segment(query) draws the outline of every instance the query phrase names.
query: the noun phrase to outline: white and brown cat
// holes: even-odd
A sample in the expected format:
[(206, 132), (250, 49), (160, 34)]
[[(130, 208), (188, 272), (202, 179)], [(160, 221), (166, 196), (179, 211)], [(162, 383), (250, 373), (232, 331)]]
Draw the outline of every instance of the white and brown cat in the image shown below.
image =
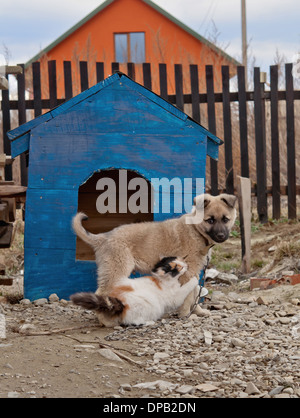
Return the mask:
[(90, 292), (76, 293), (70, 297), (73, 303), (89, 310), (94, 310), (98, 317), (100, 324), (110, 327), (122, 324), (125, 325), (139, 325), (144, 324), (148, 321), (155, 321), (161, 318), (165, 314), (175, 311), (180, 307), (187, 296), (198, 284), (198, 280), (195, 276), (182, 286), (178, 278), (187, 271), (187, 264), (183, 261), (175, 257), (165, 257), (155, 265), (150, 276), (146, 276), (134, 279), (130, 279), (126, 277), (122, 278), (115, 286), (109, 294), (104, 296)]

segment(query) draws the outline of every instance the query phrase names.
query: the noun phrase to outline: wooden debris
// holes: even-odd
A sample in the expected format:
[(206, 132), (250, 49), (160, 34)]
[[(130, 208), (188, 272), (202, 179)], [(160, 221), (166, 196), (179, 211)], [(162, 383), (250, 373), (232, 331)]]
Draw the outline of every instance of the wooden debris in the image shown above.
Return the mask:
[(11, 278), (0, 278), (0, 286), (11, 286), (13, 283), (13, 279)]
[[(11, 224), (0, 221), (0, 248), (9, 248), (11, 244), (13, 236), (13, 224)], [(0, 205), (1, 207), (1, 203)]]
[(275, 279), (265, 278), (256, 278), (254, 277), (250, 278), (250, 290), (259, 289), (263, 290), (268, 289), (282, 285), (295, 285), (300, 283), (300, 274), (296, 274), (292, 275), (285, 275), (280, 278)]
[(242, 272), (246, 274), (250, 272), (251, 266), (251, 181), (250, 179), (238, 176), (239, 183), (238, 186), (238, 196), (239, 202), (240, 220), (241, 236), (242, 246)]

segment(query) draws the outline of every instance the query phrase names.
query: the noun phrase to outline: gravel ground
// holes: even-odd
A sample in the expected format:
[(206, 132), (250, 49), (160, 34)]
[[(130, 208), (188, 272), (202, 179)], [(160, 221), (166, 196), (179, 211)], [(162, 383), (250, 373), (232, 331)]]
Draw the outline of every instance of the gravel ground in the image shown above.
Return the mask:
[(13, 305), (1, 302), (0, 311), (6, 322), (6, 338), (0, 338), (0, 397), (31, 397), (40, 398), (44, 397), (153, 398), (245, 398), (249, 397), (276, 398), (300, 398), (300, 336), (292, 335), (300, 321), (300, 285), (279, 287), (263, 291), (236, 291), (237, 287), (210, 288), (210, 298), (203, 304), (205, 316), (199, 317), (193, 314), (184, 320), (172, 316), (144, 326), (110, 329), (100, 328), (93, 313), (83, 310), (53, 296), (48, 300), (41, 300), (31, 303), (25, 300)]

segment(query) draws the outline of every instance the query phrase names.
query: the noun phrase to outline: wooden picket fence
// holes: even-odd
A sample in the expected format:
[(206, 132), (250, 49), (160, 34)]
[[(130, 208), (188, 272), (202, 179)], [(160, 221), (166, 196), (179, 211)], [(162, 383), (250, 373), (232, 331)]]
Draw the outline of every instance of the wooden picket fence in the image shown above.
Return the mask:
[[(268, 196), (272, 195), (272, 217), (278, 219), (281, 214), (281, 196), (287, 195), (288, 205), (288, 217), (292, 219), (297, 217), (296, 197), (300, 192), (300, 185), (297, 185), (296, 168), (297, 163), (295, 121), (295, 104), (300, 98), (300, 90), (295, 90), (292, 72), (293, 64), (285, 64), (285, 90), (279, 90), (279, 75), (278, 66), (274, 65), (270, 67), (270, 89), (266, 89), (260, 78), (260, 68), (254, 68), (253, 85), (252, 92), (246, 89), (245, 67), (237, 67), (237, 87), (235, 92), (230, 91), (230, 75), (228, 66), (223, 66), (221, 72), (222, 92), (216, 92), (214, 85), (214, 68), (210, 65), (205, 66), (205, 80), (200, 80), (206, 85), (206, 92), (200, 92), (199, 69), (197, 65), (190, 65), (189, 72), (190, 92), (185, 94), (183, 86), (184, 75), (182, 64), (174, 64), (175, 81), (175, 94), (168, 94), (168, 74), (166, 64), (158, 64), (159, 89), (158, 94), (182, 110), (189, 104), (190, 115), (196, 122), (201, 123), (216, 135), (219, 116), (216, 108), (220, 103), (222, 107), (222, 125), (224, 145), (224, 158), (225, 178), (223, 191), (234, 194), (237, 171), (242, 177), (250, 177), (249, 161), (251, 156), (249, 146), (250, 139), (255, 141), (255, 172), (252, 192), (257, 198), (257, 210), (260, 221), (265, 223), (268, 219)], [(3, 131), (3, 149), (5, 154), (10, 155), (10, 143), (6, 134), (12, 128), (11, 117), (13, 110), (18, 112), (17, 124), (21, 125), (33, 117), (37, 117), (47, 110), (54, 108), (73, 96), (72, 65), (70, 61), (65, 61), (63, 66), (64, 96), (59, 98), (57, 94), (57, 74), (55, 61), (48, 61), (48, 86), (49, 96), (46, 100), (42, 97), (41, 68), (39, 61), (32, 64), (31, 97), (26, 99), (25, 71), (17, 76), (18, 99), (11, 99), (8, 90), (2, 91), (1, 107)], [(286, 183), (281, 185), (281, 168), (280, 162), (282, 143), (279, 133), (279, 123), (283, 123), (279, 116), (279, 107), (285, 102), (285, 125)], [(218, 162), (211, 160), (208, 169), (208, 191), (216, 196), (220, 191), (220, 168)], [(82, 60), (79, 64), (80, 88), (82, 92), (91, 86), (89, 82), (88, 63)], [(152, 90), (153, 70), (148, 62), (141, 65), (144, 86)], [(233, 105), (239, 133), (239, 167), (237, 167), (236, 156), (237, 144), (233, 143), (232, 125), (233, 121)], [(22, 186), (27, 184), (27, 156), (23, 155), (20, 160)], [(104, 80), (104, 62), (96, 62), (96, 82)], [(270, 150), (266, 149), (266, 105), (269, 110), (268, 123), (270, 127)], [(129, 62), (126, 66), (128, 76), (135, 79), (135, 65)], [(253, 113), (254, 125), (254, 132), (251, 138), (249, 132), (249, 111)], [(271, 169), (271, 185), (267, 186), (267, 162)], [(6, 166), (6, 180), (12, 180), (11, 166)], [(120, 69), (119, 63), (111, 63), (111, 74)], [(205, 105), (207, 117), (203, 121), (201, 110)]]

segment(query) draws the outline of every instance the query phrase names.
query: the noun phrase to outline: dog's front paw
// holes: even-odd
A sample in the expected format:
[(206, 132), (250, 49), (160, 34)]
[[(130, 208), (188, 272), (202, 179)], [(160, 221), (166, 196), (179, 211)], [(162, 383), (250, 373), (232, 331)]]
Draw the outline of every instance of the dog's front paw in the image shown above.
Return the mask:
[(205, 317), (203, 316), (207, 317), (205, 316), (210, 316), (210, 311), (206, 309), (201, 308), (198, 304), (193, 312), (198, 316)]

